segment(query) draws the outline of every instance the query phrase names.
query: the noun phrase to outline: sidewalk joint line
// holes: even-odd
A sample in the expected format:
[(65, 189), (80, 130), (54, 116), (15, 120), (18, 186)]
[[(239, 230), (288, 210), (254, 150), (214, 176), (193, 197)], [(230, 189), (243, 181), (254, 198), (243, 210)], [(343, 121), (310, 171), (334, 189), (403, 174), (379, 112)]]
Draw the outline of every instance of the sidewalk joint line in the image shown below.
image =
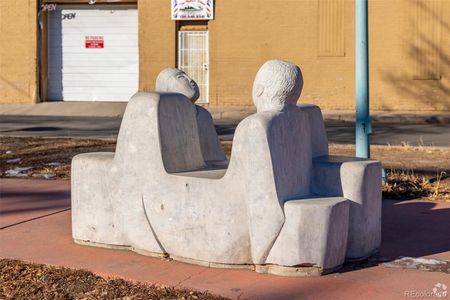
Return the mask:
[(11, 227), (25, 223), (39, 219), (54, 215), (56, 214), (70, 210), (72, 209), (70, 207), (68, 208), (51, 213), (44, 215), (36, 217), (26, 220), (12, 224), (4, 226), (5, 227), (0, 227), (0, 230), (6, 229), (10, 227)]

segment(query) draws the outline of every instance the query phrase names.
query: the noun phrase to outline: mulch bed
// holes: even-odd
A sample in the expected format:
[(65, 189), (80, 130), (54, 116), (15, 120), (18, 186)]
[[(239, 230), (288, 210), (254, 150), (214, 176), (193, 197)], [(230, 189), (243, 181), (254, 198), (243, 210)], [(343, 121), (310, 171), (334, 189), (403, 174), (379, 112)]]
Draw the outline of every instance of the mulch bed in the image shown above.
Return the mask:
[(206, 299), (211, 300), (228, 299), (222, 297), (213, 295), (206, 292), (202, 292), (185, 289), (179, 289), (162, 285), (152, 285), (128, 281), (121, 279), (106, 279), (84, 270), (74, 270), (66, 268), (37, 264), (27, 263), (15, 260), (4, 259), (0, 259), (0, 299), (47, 299), (51, 300), (64, 299), (81, 299), (85, 300), (92, 299), (120, 299), (124, 300), (153, 299)]

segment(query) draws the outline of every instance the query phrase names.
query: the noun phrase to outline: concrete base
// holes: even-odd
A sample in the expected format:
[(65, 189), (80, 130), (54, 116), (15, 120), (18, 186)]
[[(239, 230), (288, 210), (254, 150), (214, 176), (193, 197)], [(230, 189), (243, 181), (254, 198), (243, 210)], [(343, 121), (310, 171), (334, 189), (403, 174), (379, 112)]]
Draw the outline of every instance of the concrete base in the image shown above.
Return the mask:
[(141, 255), (157, 258), (176, 261), (204, 267), (221, 269), (244, 270), (254, 271), (261, 274), (268, 274), (291, 277), (313, 277), (328, 274), (340, 269), (342, 265), (336, 267), (331, 269), (326, 269), (316, 266), (300, 266), (290, 267), (275, 265), (230, 264), (226, 264), (210, 262), (165, 254), (157, 253), (144, 250), (129, 246), (105, 244), (88, 241), (73, 239), (74, 243), (84, 246), (89, 246), (108, 249), (134, 252)]
[(167, 258), (169, 254), (163, 253), (152, 252), (136, 248), (131, 246), (117, 245), (99, 243), (88, 241), (76, 239), (73, 239), (74, 242), (79, 245), (96, 247), (117, 250), (122, 250), (134, 252), (142, 255), (151, 257), (160, 258)]
[(289, 267), (276, 265), (272, 265), (257, 265), (255, 271), (261, 274), (268, 274), (281, 276), (292, 277), (315, 277), (324, 275), (335, 272), (340, 269), (342, 265), (337, 266), (333, 268), (328, 269), (324, 269), (318, 266), (303, 266)]

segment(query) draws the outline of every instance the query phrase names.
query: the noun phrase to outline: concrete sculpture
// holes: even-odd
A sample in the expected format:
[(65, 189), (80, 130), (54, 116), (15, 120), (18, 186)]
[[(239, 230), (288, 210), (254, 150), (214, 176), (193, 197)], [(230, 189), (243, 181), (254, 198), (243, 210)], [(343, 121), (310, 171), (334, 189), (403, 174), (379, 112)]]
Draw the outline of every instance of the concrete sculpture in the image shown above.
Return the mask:
[(260, 272), (294, 276), (323, 274), (338, 269), (346, 259), (361, 259), (373, 253), (379, 247), (381, 231), (381, 167), (379, 162), (349, 157), (328, 156), (328, 144), (320, 108), (313, 105), (296, 105), (303, 83), (300, 68), (287, 62), (274, 60), (263, 64), (256, 77), (253, 92), (257, 113), (243, 120), (236, 129), (230, 161), (227, 169), (208, 166), (201, 150), (197, 107), (185, 95), (178, 93), (136, 93), (129, 102), (122, 123), (115, 153), (93, 153), (77, 155), (72, 161), (72, 227), (74, 240), (79, 243), (127, 249), (150, 255), (166, 255), (178, 260), (218, 267), (248, 267)]
[[(206, 164), (212, 167), (226, 166), (228, 161), (222, 148), (216, 132), (211, 114), (204, 108), (198, 105), (195, 105), (197, 113), (197, 121), (199, 133), (199, 137), (202, 154)], [(166, 68), (160, 72), (156, 80), (156, 92), (165, 92), (180, 93), (186, 96), (194, 105), (200, 95), (198, 86), (194, 80), (189, 77), (186, 73), (176, 68)]]

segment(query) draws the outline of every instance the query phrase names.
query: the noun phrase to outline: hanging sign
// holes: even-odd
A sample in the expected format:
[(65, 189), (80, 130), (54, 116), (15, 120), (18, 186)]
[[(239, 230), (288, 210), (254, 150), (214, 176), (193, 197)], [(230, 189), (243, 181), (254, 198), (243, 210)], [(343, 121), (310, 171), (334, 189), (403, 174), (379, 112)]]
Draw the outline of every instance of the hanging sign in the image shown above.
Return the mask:
[(171, 8), (172, 16), (172, 20), (209, 20), (213, 19), (214, 4), (213, 0), (172, 0), (172, 10)]
[(100, 48), (104, 48), (104, 37), (102, 36), (86, 36), (85, 39), (85, 48), (92, 48), (96, 49)]

